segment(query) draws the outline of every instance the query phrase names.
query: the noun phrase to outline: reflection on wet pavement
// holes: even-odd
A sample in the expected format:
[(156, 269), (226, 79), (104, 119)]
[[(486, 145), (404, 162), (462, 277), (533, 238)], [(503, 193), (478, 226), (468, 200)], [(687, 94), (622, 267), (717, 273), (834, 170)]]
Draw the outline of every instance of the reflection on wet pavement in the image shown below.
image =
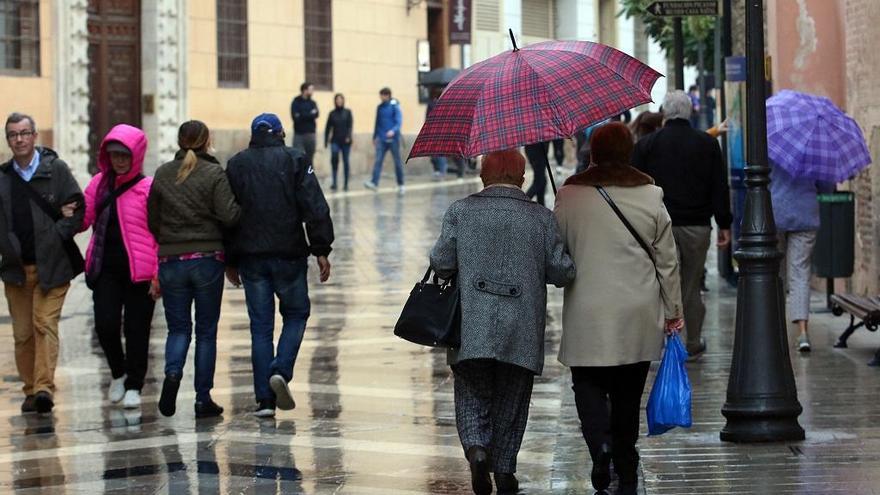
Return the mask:
[[(465, 464), (454, 424), (451, 377), (443, 354), (395, 339), (391, 330), (412, 284), (424, 273), (429, 251), (448, 203), (478, 188), (473, 182), (444, 186), (413, 186), (404, 199), (392, 194), (352, 194), (330, 198), (337, 232), (332, 280), (319, 286), (312, 266), (312, 315), (295, 372), (293, 390), (299, 407), (270, 421), (252, 417), (253, 402), (249, 332), (243, 290), (227, 287), (218, 342), (215, 400), (227, 408), (223, 419), (194, 420), (191, 359), (188, 363), (175, 418), (160, 417), (156, 407), (163, 364), (165, 326), (160, 307), (154, 321), (150, 368), (141, 411), (125, 411), (105, 400), (109, 373), (91, 327), (91, 293), (78, 280), (68, 297), (61, 326), (62, 353), (58, 373), (58, 406), (52, 416), (20, 416), (20, 386), (14, 369), (11, 330), (4, 304), (0, 304), (2, 379), (0, 386), (0, 492), (28, 494), (240, 494), (341, 493), (372, 494), (469, 493)], [(711, 349), (700, 364), (691, 365), (695, 428), (640, 440), (647, 493), (837, 493), (880, 494), (880, 375), (864, 366), (872, 353), (872, 334), (856, 334), (845, 351), (832, 350), (829, 329), (837, 331), (843, 322), (821, 314), (816, 318), (813, 355), (793, 357), (808, 436), (806, 443), (751, 446), (724, 445), (718, 440), (732, 338), (733, 292), (712, 276), (707, 335)], [(528, 431), (521, 450), (519, 474), (523, 493), (588, 493), (589, 464), (579, 429), (566, 371), (556, 362), (562, 293), (552, 289), (550, 298), (546, 373), (536, 381)]]

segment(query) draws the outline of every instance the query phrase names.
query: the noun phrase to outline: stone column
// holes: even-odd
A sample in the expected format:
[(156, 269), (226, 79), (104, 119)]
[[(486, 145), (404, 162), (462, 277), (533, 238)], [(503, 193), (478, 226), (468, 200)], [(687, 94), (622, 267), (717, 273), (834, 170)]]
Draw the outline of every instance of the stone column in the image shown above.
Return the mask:
[(54, 61), (54, 75), (56, 102), (55, 107), (55, 149), (70, 166), (74, 175), (81, 184), (85, 184), (90, 177), (88, 170), (89, 96), (88, 73), (88, 38), (87, 25), (88, 21), (87, 0), (55, 0), (54, 5), (55, 32), (54, 41), (55, 54)]

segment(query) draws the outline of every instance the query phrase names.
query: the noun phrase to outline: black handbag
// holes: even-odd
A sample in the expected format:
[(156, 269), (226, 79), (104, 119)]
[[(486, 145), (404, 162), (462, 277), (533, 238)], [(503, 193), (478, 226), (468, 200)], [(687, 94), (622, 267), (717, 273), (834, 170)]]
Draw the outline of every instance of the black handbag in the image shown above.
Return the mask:
[(435, 272), (433, 279), (429, 281), (433, 270), (429, 267), (424, 277), (412, 290), (394, 330), (395, 335), (405, 340), (418, 344), (433, 347), (456, 348), (460, 347), (460, 338), (461, 316), (459, 287), (456, 278), (441, 282)]

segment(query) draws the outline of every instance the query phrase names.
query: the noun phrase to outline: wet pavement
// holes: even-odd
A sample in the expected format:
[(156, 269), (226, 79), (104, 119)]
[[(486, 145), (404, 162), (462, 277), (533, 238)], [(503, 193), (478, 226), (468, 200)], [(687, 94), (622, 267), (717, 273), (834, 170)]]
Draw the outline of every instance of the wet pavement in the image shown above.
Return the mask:
[[(162, 374), (165, 325), (160, 308), (154, 318), (150, 368), (141, 411), (127, 412), (105, 399), (110, 374), (92, 329), (91, 294), (79, 278), (68, 296), (61, 325), (61, 350), (55, 411), (51, 416), (19, 415), (20, 387), (14, 367), (12, 337), (4, 301), (0, 309), (0, 493), (41, 494), (256, 494), (329, 493), (374, 494), (469, 493), (465, 463), (454, 424), (451, 377), (443, 354), (404, 342), (392, 336), (392, 327), (412, 285), (422, 274), (447, 204), (478, 188), (475, 182), (412, 185), (402, 199), (391, 189), (376, 194), (362, 190), (330, 197), (337, 234), (331, 282), (317, 285), (315, 267), (311, 267), (313, 313), (296, 367), (293, 388), (298, 408), (266, 421), (253, 417), (250, 341), (243, 290), (226, 287), (218, 344), (219, 353), (213, 398), (227, 409), (222, 419), (194, 420), (191, 355), (174, 418), (160, 417), (156, 407)], [(689, 365), (694, 391), (694, 428), (640, 440), (646, 493), (880, 494), (880, 370), (865, 367), (880, 339), (862, 330), (850, 339), (850, 350), (831, 349), (834, 338), (845, 325), (844, 318), (815, 314), (812, 355), (793, 355), (807, 437), (806, 442), (760, 445), (730, 445), (719, 441), (731, 346), (735, 292), (718, 279), (710, 265), (707, 329), (709, 351), (700, 363)], [(518, 464), (523, 493), (588, 493), (589, 462), (579, 430), (566, 371), (555, 360), (560, 328), (561, 292), (551, 290), (546, 373), (536, 381), (529, 424)]]

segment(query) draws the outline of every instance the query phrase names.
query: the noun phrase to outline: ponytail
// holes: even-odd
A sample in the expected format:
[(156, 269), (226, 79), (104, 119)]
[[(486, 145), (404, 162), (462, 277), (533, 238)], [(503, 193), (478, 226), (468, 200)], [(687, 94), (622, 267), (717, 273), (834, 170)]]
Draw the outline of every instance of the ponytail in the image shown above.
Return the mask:
[(176, 184), (179, 185), (185, 181), (195, 168), (198, 162), (198, 158), (195, 152), (191, 149), (187, 149), (180, 168), (177, 175)]
[(179, 185), (186, 181), (197, 165), (199, 159), (197, 154), (205, 151), (209, 145), (210, 133), (206, 125), (200, 121), (193, 120), (183, 123), (180, 127), (178, 134), (178, 144), (181, 150), (185, 152), (183, 160), (176, 179), (176, 184)]

